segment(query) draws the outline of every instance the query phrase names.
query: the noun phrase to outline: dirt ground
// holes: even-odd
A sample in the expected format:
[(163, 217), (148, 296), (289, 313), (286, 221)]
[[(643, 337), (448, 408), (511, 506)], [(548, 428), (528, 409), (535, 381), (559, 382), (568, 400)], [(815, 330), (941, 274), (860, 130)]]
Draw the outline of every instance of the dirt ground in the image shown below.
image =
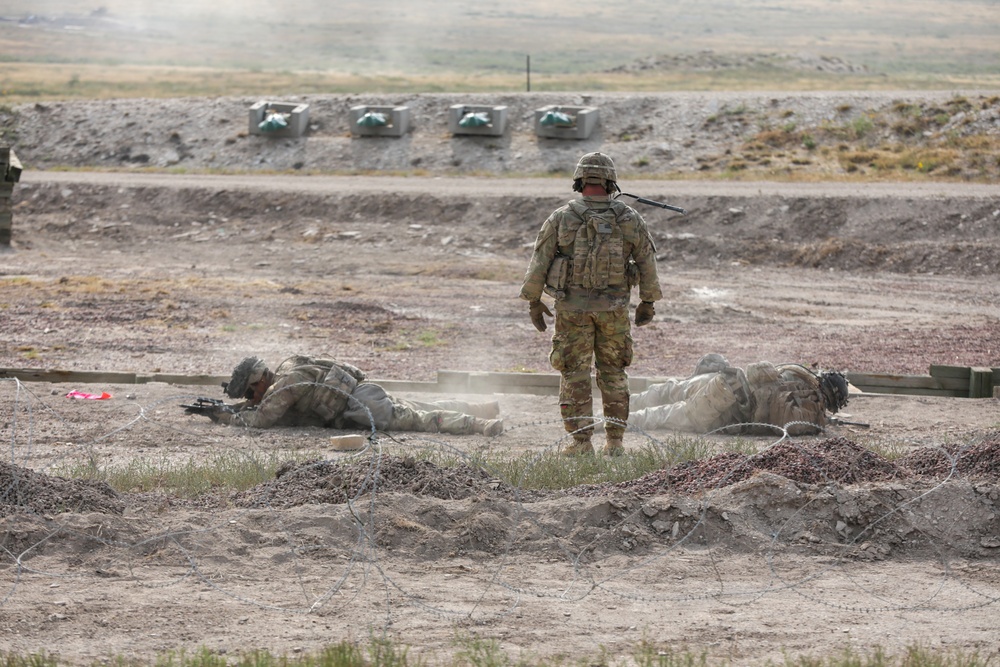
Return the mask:
[[(495, 640), (512, 657), (625, 660), (645, 640), (661, 651), (689, 649), (738, 664), (781, 662), (784, 656), (918, 645), (998, 656), (1000, 415), (997, 400), (855, 394), (844, 417), (871, 426), (835, 426), (816, 438), (709, 437), (718, 455), (613, 487), (584, 486), (563, 492), (527, 492), (518, 481), (471, 464), (481, 452), (546, 455), (563, 444), (555, 397), (500, 394), (467, 398), (499, 400), (507, 431), (495, 438), (413, 434), (379, 435), (362, 453), (335, 452), (324, 429), (239, 430), (184, 415), (178, 405), (197, 395), (222, 396), (218, 388), (159, 384), (76, 386), (3, 380), (0, 418), (10, 457), (0, 463), (0, 649), (54, 652), (78, 662), (201, 647), (231, 656), (255, 648), (289, 655), (383, 634), (434, 660), (477, 638)], [(547, 371), (548, 335), (534, 331), (516, 294), (536, 229), (548, 211), (570, 195), (568, 184), (545, 179), (178, 175), (27, 171), (16, 190), (14, 247), (0, 254), (1, 367), (224, 374), (249, 353), (276, 362), (295, 352), (332, 354), (386, 380), (433, 380), (437, 370)], [(855, 371), (918, 374), (935, 364), (1000, 367), (996, 272), (1000, 190), (995, 186), (641, 182), (642, 194), (688, 207), (688, 216), (641, 208), (657, 240), (664, 293), (655, 324), (636, 330), (635, 377), (687, 375), (701, 354), (715, 350), (740, 365), (766, 358)], [(237, 495), (211, 489), (193, 502), (66, 479), (70, 471), (227, 460), (290, 461), (273, 481)], [(628, 432), (628, 448), (670, 451), (690, 442), (673, 434)], [(428, 450), (456, 458), (457, 468), (438, 467), (413, 457)], [(106, 401), (69, 399), (72, 390), (112, 394)]]

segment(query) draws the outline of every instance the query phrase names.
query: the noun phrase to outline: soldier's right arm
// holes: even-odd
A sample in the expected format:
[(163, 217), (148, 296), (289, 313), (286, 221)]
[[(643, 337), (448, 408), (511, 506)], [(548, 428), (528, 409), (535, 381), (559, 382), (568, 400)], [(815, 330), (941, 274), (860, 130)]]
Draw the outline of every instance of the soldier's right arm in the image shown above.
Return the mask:
[(310, 390), (312, 383), (306, 378), (299, 378), (293, 373), (278, 378), (265, 394), (260, 404), (254, 408), (247, 408), (236, 412), (219, 414), (219, 423), (236, 425), (262, 429), (269, 428), (276, 423)]
[(556, 217), (553, 213), (543, 224), (536, 238), (534, 249), (520, 292), (520, 298), (530, 301), (537, 301), (541, 299), (547, 273), (552, 262), (557, 252), (558, 244), (557, 230), (558, 226)]

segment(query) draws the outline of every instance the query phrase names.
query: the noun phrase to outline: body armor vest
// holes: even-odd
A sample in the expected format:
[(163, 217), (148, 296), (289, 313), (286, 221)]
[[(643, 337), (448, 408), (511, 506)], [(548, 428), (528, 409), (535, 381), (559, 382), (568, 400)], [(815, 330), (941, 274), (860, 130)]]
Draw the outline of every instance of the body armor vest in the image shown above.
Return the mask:
[(618, 213), (624, 210), (624, 206), (617, 202), (611, 202), (611, 206), (604, 210), (596, 210), (579, 201), (571, 201), (569, 206), (579, 219), (565, 221), (558, 230), (558, 244), (560, 253), (571, 258), (571, 270), (568, 277), (570, 285), (597, 290), (626, 285), (626, 262), (623, 233), (618, 220)]

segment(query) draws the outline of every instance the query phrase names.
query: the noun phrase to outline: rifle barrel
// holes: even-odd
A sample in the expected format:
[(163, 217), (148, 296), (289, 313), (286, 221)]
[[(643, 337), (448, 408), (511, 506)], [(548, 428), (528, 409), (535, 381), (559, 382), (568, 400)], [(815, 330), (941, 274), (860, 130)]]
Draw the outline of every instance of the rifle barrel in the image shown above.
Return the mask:
[(683, 214), (687, 213), (686, 209), (681, 207), (656, 201), (646, 198), (623, 192), (620, 194), (634, 199), (640, 203), (655, 206)]

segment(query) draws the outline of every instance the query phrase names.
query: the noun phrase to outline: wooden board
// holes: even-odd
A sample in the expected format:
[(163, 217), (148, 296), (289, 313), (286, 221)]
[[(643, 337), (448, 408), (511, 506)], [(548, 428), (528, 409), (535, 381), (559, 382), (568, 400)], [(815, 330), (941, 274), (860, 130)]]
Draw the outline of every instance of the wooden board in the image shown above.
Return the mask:
[[(847, 378), (854, 387), (867, 393), (904, 394), (954, 397), (992, 397), (994, 387), (1000, 387), (1000, 369), (983, 367), (970, 368), (934, 366), (940, 376), (855, 373), (847, 373)], [(499, 373), (456, 371), (438, 371), (436, 382), (387, 380), (376, 379), (370, 380), (391, 392), (458, 394), (505, 394), (556, 395), (559, 390), (560, 375), (552, 373)], [(0, 368), (0, 379), (15, 379), (25, 382), (38, 382), (92, 384), (141, 384), (155, 382), (179, 385), (219, 387), (229, 376), (175, 374), (171, 373), (142, 374), (108, 371), (75, 371), (52, 369)], [(629, 379), (632, 391), (637, 393), (666, 378), (633, 377)], [(964, 369), (965, 378), (960, 377)]]

